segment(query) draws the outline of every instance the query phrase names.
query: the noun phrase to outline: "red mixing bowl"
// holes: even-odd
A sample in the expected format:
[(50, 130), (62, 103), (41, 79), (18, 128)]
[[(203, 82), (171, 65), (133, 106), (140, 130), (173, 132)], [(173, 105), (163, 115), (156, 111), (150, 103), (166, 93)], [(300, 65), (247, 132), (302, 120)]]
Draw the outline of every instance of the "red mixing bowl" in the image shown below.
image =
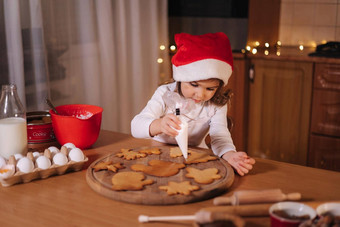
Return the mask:
[(58, 113), (57, 115), (52, 109), (49, 112), (51, 116), (53, 129), (58, 142), (62, 145), (69, 142), (73, 143), (77, 147), (81, 149), (85, 149), (91, 147), (96, 141), (99, 135), (101, 123), (103, 108), (98, 106), (82, 104), (72, 104), (70, 105), (64, 105), (55, 107)]

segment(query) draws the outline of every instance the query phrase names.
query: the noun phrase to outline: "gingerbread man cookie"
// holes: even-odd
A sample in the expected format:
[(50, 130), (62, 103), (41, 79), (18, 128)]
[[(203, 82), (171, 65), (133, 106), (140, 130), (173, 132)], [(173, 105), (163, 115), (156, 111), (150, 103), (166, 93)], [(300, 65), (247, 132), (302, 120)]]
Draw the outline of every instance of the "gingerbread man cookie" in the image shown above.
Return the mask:
[(151, 179), (144, 180), (145, 176), (141, 173), (135, 172), (130, 172), (132, 171), (128, 172), (120, 172), (116, 174), (112, 177), (112, 185), (113, 183), (112, 189), (117, 191), (128, 190), (142, 190), (144, 187), (144, 185), (149, 185), (154, 183), (155, 182)]

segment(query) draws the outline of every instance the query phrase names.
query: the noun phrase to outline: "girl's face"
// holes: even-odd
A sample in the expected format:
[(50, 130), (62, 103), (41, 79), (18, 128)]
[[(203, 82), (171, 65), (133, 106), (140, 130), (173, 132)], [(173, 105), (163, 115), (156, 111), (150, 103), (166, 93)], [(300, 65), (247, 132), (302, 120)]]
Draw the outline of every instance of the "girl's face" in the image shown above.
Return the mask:
[(210, 100), (215, 94), (220, 84), (219, 80), (217, 79), (207, 79), (209, 80), (204, 80), (188, 82), (181, 82), (181, 91), (184, 97), (192, 99), (197, 103)]

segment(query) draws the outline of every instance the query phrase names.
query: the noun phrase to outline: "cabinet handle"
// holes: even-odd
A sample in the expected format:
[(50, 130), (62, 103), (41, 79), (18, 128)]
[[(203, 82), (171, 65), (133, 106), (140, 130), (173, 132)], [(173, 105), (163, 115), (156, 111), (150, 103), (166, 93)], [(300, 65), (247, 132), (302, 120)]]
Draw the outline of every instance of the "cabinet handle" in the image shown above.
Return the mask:
[(249, 79), (251, 83), (254, 83), (255, 75), (255, 69), (253, 63), (250, 67), (249, 72)]

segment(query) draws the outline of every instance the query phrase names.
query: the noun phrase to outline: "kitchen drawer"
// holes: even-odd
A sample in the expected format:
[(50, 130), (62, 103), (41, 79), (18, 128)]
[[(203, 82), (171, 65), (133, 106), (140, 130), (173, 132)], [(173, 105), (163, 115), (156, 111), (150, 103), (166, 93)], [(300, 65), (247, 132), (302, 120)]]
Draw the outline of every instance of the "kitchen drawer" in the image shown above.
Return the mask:
[(335, 90), (340, 91), (340, 65), (336, 64), (316, 64), (315, 67), (314, 88), (327, 89)]
[(314, 133), (327, 135), (340, 137), (340, 90), (336, 91), (332, 90), (333, 91), (318, 89), (314, 89), (313, 100), (312, 111), (311, 132)]
[(340, 171), (340, 138), (335, 138), (323, 136), (311, 135), (310, 139), (310, 143), (308, 159), (308, 166), (319, 168), (327, 169), (329, 170)]

